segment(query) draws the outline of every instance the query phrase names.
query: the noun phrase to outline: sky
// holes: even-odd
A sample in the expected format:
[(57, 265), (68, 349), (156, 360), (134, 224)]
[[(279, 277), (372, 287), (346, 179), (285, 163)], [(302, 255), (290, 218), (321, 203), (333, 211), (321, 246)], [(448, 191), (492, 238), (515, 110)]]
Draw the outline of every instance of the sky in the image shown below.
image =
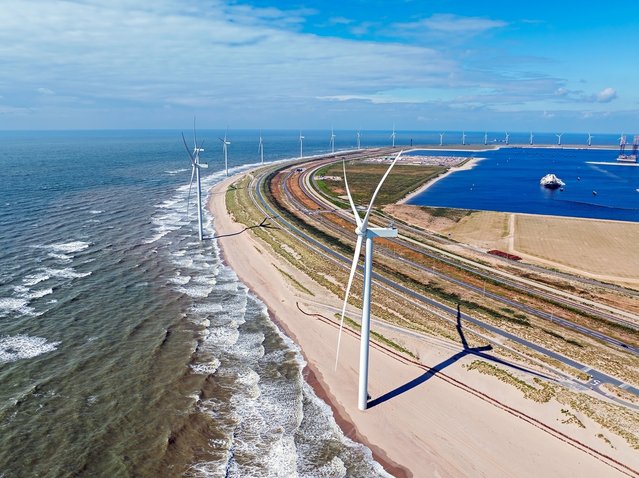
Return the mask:
[(329, 1), (117, 0), (2, 0), (0, 11), (0, 130), (33, 129), (180, 129), (192, 123), (194, 115), (203, 128), (323, 129), (432, 130), (639, 133), (639, 2), (610, 0), (605, 2), (550, 1), (356, 0)]

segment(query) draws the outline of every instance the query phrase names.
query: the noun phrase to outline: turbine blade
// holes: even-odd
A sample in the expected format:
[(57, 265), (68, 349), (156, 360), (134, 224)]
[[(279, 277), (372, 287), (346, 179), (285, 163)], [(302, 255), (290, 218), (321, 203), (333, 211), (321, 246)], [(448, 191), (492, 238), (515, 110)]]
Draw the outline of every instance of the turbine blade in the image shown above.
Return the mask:
[(391, 170), (400, 157), (403, 152), (403, 150), (398, 153), (396, 157), (392, 162), (378, 185), (371, 199), (368, 209), (361, 226), (361, 230), (366, 230), (374, 202), (378, 193)]
[(359, 261), (359, 257), (363, 240), (363, 236), (358, 234), (354, 255), (346, 290), (345, 295), (341, 316), (337, 345), (336, 353), (335, 370), (337, 369), (337, 364), (338, 364), (340, 347), (346, 307), (347, 307), (348, 300), (352, 283), (357, 267)]
[(360, 227), (362, 223), (362, 221), (355, 206), (354, 202), (351, 195), (347, 180), (345, 166), (345, 161), (343, 161), (343, 173), (345, 186), (350, 205), (352, 209), (356, 222), (358, 227)]
[(195, 167), (195, 163), (192, 167), (192, 171), (191, 178), (189, 185), (189, 191), (187, 197), (187, 210), (186, 214), (188, 219), (190, 200), (190, 199), (193, 181), (195, 173), (196, 165)]
[(186, 149), (192, 163), (193, 165), (195, 162), (195, 161), (191, 151), (188, 146), (185, 139), (184, 134), (185, 133), (182, 133), (182, 137), (184, 145)]

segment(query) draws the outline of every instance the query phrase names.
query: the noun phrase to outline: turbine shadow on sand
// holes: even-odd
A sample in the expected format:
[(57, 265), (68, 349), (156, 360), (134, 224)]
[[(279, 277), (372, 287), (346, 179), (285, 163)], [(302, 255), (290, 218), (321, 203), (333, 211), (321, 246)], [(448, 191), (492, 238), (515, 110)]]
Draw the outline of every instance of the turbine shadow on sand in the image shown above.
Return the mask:
[(412, 389), (422, 384), (449, 366), (468, 355), (474, 355), (489, 361), (508, 366), (508, 367), (548, 380), (553, 380), (552, 378), (535, 371), (508, 362), (493, 355), (485, 353), (493, 348), (490, 344), (479, 347), (469, 347), (462, 327), (460, 307), (458, 303), (457, 310), (457, 321), (456, 328), (461, 340), (463, 349), (456, 354), (434, 366), (429, 368), (426, 372), (412, 380), (368, 402), (368, 409), (379, 405)]

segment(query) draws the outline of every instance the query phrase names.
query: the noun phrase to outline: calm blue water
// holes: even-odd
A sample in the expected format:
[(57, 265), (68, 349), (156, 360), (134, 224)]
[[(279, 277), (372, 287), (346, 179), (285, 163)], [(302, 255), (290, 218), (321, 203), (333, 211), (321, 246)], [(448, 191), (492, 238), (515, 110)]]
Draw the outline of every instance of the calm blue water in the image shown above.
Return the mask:
[[(639, 167), (623, 166), (616, 163), (617, 150), (554, 149), (534, 148), (504, 148), (499, 150), (477, 153), (431, 153), (458, 156), (471, 156), (484, 158), (471, 170), (456, 172), (437, 182), (424, 192), (411, 200), (410, 204), (525, 213), (630, 221), (639, 221)], [(554, 173), (566, 183), (563, 191), (545, 189), (539, 185), (539, 180), (547, 173)]]
[[(296, 476), (387, 476), (365, 448), (347, 439), (336, 426), (329, 408), (317, 398), (302, 377), (303, 360), (296, 346), (271, 323), (264, 307), (222, 262), (215, 241), (197, 242), (195, 213), (185, 216), (190, 165), (178, 131), (0, 132), (0, 467), (0, 477), (47, 476), (219, 476), (223, 477)], [(229, 164), (237, 169), (257, 160), (257, 131), (230, 135)], [(298, 156), (297, 132), (264, 132), (266, 160)], [(217, 132), (200, 131), (205, 140), (203, 160), (211, 165), (202, 184), (206, 190), (222, 178), (222, 149), (215, 139)], [(307, 134), (309, 154), (325, 141)], [(207, 214), (206, 235), (215, 235)]]

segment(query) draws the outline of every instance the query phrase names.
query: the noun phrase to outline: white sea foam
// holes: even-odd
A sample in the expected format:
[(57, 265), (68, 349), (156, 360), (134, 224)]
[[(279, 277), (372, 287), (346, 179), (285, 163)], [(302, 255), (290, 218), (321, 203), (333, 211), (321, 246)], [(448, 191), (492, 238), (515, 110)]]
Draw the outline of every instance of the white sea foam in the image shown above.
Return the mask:
[(203, 375), (210, 375), (215, 373), (218, 369), (220, 365), (220, 361), (214, 358), (207, 362), (204, 362), (191, 365), (191, 370), (195, 373)]
[(0, 337), (0, 363), (7, 362), (12, 362), (18, 360), (32, 358), (42, 354), (50, 352), (56, 349), (60, 342), (48, 342), (45, 338), (37, 337), (32, 337), (25, 335), (17, 335), (15, 336), (8, 336)]
[(50, 274), (43, 272), (28, 275), (23, 278), (23, 283), (27, 286), (32, 286), (36, 285), (41, 282), (45, 281), (51, 278)]
[(5, 298), (0, 298), (0, 316), (5, 316), (13, 312), (17, 312), (26, 315), (33, 315), (34, 313), (33, 309), (28, 306), (29, 299), (22, 297), (7, 297)]
[(49, 275), (51, 277), (70, 279), (81, 278), (86, 277), (92, 274), (92, 271), (84, 272), (85, 273), (75, 271), (73, 268), (56, 269), (48, 268), (44, 268), (44, 273)]
[(175, 276), (171, 278), (170, 278), (168, 282), (171, 283), (178, 285), (184, 285), (188, 284), (191, 279), (191, 277), (187, 275), (185, 276), (181, 275), (178, 273), (179, 274)]
[(72, 259), (72, 257), (66, 254), (52, 252), (47, 255), (50, 257), (63, 262), (70, 262)]
[(185, 172), (189, 171), (189, 169), (187, 168), (182, 168), (184, 169), (170, 170), (165, 170), (164, 172), (167, 174), (174, 175)]
[(56, 252), (69, 254), (82, 251), (90, 247), (91, 243), (83, 241), (73, 241), (73, 242), (53, 244), (48, 245), (43, 247), (52, 250)]
[(104, 212), (101, 210), (89, 210), (90, 214), (101, 214)]

